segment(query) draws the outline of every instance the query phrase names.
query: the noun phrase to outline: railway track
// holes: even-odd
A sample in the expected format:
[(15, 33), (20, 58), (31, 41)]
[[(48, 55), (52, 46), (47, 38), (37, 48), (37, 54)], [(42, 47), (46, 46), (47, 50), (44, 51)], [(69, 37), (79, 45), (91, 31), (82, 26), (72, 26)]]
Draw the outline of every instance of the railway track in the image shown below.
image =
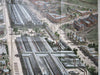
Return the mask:
[(27, 6), (23, 5), (23, 6), (27, 11), (31, 17), (34, 24), (35, 25), (42, 25), (41, 21), (37, 18), (35, 13), (33, 13), (29, 8), (28, 10)]
[(12, 23), (13, 21), (15, 25), (20, 25), (18, 26), (22, 25), (20, 26), (27, 25), (28, 22), (34, 23), (31, 25), (42, 25), (42, 23), (38, 18), (35, 13), (32, 12), (26, 5), (16, 4), (8, 4), (9, 14), (10, 12), (10, 17), (12, 21)]
[(28, 57), (23, 57), (24, 62), (27, 73), (27, 75), (34, 75), (32, 68), (30, 64), (31, 64)]
[(23, 13), (22, 13), (20, 8), (17, 3), (16, 5), (15, 3), (15, 6), (18, 12), (22, 18), (22, 19), (25, 25), (27, 22), (27, 20)]
[(54, 74), (55, 75), (63, 75), (55, 63), (52, 58), (48, 55), (48, 56), (45, 57), (45, 58), (49, 65), (51, 69)]
[(35, 47), (36, 47), (37, 51), (41, 51), (36, 42), (34, 39), (34, 37), (31, 37), (32, 42)]
[(41, 51), (47, 51), (46, 47), (45, 46), (41, 40), (41, 39), (37, 37), (33, 39), (36, 41), (36, 42)]
[(30, 55), (30, 59), (29, 57), (32, 67), (33, 71), (34, 71), (34, 75), (42, 75), (42, 73), (38, 65), (34, 56), (35, 55)]
[(27, 51), (32, 51), (27, 39), (25, 36), (20, 37), (22, 38), (23, 43), (26, 50)]
[(22, 41), (21, 38), (17, 38), (15, 41), (18, 49), (19, 50), (22, 52), (25, 52), (26, 51)]

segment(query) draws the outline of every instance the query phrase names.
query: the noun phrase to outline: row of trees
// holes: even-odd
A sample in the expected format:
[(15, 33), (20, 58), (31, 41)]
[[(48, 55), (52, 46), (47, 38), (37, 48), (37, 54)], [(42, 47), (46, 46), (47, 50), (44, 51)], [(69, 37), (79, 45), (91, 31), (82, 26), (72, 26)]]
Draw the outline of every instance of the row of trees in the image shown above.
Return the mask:
[(76, 55), (77, 55), (77, 52), (78, 50), (74, 48), (73, 50)]
[(98, 75), (98, 71), (97, 73), (95, 67), (91, 66), (92, 67), (86, 66), (87, 70), (89, 71), (91, 75)]
[(97, 45), (94, 43), (90, 44), (88, 44), (88, 47), (91, 48), (95, 48), (95, 51), (98, 51), (98, 45)]

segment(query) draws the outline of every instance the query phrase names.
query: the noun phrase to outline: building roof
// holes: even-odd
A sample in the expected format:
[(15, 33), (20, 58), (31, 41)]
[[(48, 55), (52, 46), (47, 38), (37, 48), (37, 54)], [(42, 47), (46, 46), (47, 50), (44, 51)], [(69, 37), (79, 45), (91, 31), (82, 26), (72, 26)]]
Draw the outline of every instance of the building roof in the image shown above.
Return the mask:
[(42, 1), (35, 1), (35, 4), (40, 5), (44, 5), (48, 2)]
[(78, 27), (83, 27), (84, 25), (85, 24), (81, 24), (80, 20), (76, 21), (74, 21), (75, 25), (80, 26)]
[(81, 13), (87, 13), (91, 11), (86, 11), (76, 10)]
[(61, 15), (54, 13), (48, 13), (49, 15), (55, 19), (59, 19), (64, 18), (67, 16), (65, 15)]

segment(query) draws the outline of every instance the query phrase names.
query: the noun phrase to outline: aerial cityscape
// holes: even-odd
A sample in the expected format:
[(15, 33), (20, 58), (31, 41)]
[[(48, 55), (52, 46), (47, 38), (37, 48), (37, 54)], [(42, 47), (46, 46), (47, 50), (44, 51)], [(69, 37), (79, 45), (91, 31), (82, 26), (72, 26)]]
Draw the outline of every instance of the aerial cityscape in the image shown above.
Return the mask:
[(0, 0), (0, 75), (98, 75), (98, 60), (99, 56), (98, 51), (99, 53), (98, 46), (98, 0)]

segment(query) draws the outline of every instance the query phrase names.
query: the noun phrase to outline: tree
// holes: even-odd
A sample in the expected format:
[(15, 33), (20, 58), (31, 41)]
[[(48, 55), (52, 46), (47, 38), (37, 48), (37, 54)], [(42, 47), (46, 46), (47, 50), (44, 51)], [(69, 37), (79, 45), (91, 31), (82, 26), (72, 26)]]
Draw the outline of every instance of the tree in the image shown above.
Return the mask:
[(95, 46), (95, 51), (99, 52), (98, 51), (98, 45)]
[(3, 53), (2, 52), (2, 56), (7, 54)]
[(9, 54), (8, 47), (7, 43), (6, 45), (5, 43), (7, 54)]
[(77, 52), (78, 50), (74, 48), (73, 50), (76, 55), (77, 55)]
[(58, 38), (58, 40), (60, 36), (56, 31), (55, 34)]
[(68, 45), (67, 51), (68, 50), (72, 50)]
[(67, 34), (68, 38), (70, 34), (68, 32)]
[(18, 28), (14, 28), (14, 30), (13, 30), (15, 33), (15, 35), (17, 31), (18, 33)]
[(88, 44), (88, 47), (91, 48), (92, 48), (92, 44)]
[(93, 45), (94, 48), (96, 46), (94, 42)]
[(60, 8), (59, 6), (58, 11), (61, 16), (61, 7)]
[(91, 74), (92, 75), (97, 75), (98, 73), (96, 71), (95, 67), (91, 66), (92, 67), (88, 68), (88, 70)]
[(43, 22), (43, 28), (46, 28), (48, 24), (49, 23)]

